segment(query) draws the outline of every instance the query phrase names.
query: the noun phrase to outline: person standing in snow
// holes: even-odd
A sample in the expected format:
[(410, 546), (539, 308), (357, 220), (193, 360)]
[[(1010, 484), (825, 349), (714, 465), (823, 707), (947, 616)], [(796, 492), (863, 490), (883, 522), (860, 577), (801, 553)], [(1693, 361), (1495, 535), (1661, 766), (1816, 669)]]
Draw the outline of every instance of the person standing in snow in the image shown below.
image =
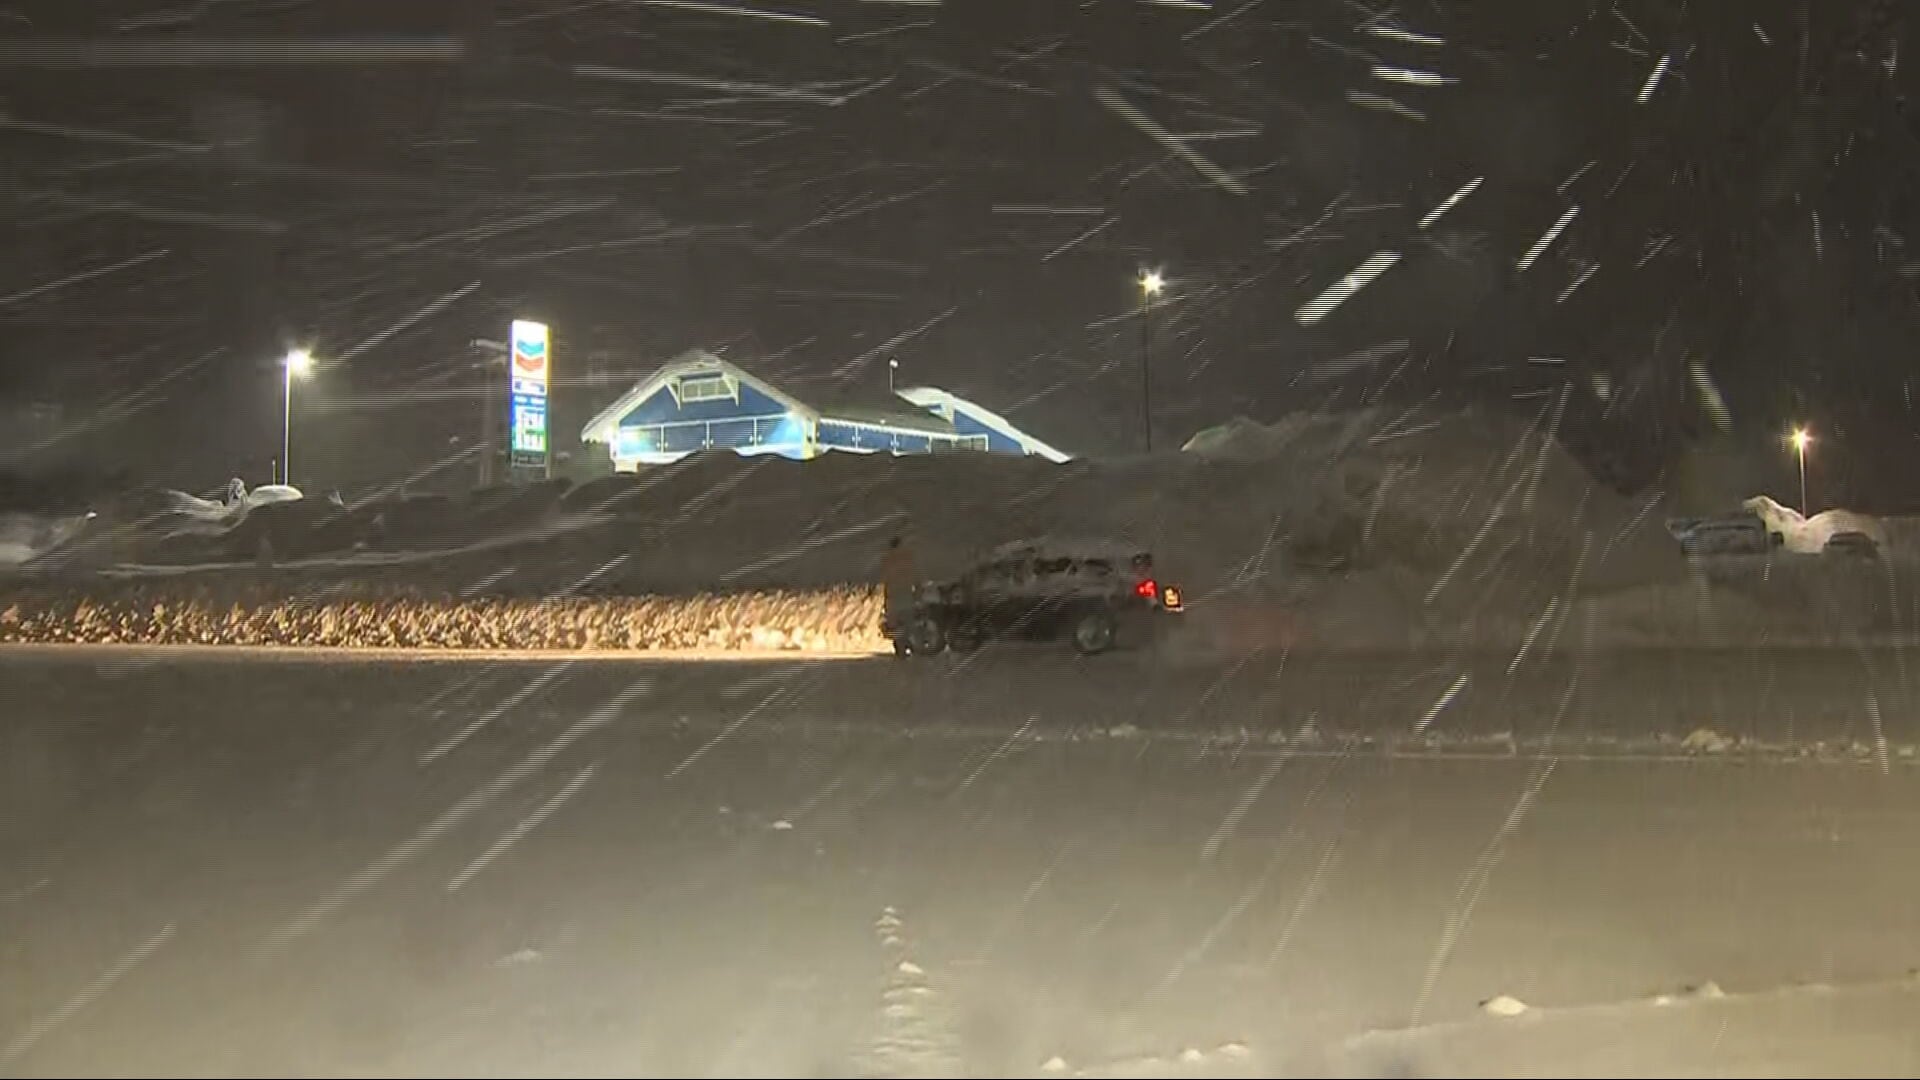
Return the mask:
[[(882, 632), (897, 642), (903, 640), (912, 617), (915, 591), (918, 585), (917, 570), (911, 549), (899, 534), (890, 538), (887, 549), (880, 562), (879, 575), (884, 597)], [(896, 643), (896, 651), (903, 651)]]

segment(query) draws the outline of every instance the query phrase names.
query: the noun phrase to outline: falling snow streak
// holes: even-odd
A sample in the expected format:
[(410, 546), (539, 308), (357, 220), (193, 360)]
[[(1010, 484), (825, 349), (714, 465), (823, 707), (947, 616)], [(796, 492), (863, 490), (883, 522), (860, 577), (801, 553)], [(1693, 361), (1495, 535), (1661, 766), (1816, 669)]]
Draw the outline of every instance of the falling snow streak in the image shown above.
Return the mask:
[(1533, 514), (1538, 486), (1545, 470), (1548, 453), (1554, 446), (1570, 395), (1571, 384), (1563, 384), (1546, 431), (1541, 437), (1522, 502), (1523, 512), (1529, 515)]
[(1424, 231), (1453, 209), (1463, 200), (1479, 189), (1484, 181), (1485, 177), (1476, 177), (1465, 184), (1422, 217), (1417, 226)]
[(63, 191), (22, 187), (0, 177), (0, 195), (30, 203), (43, 202), (69, 209), (147, 219), (163, 223), (199, 226), (275, 236), (286, 231), (286, 224), (280, 221), (247, 214), (226, 214), (157, 206), (107, 195), (70, 193)]
[(270, 949), (280, 948), (308, 934), (337, 911), (386, 879), (393, 871), (419, 857), (429, 847), (543, 769), (584, 736), (618, 719), (630, 704), (651, 689), (652, 678), (638, 680), (548, 742), (526, 755), (522, 760), (453, 804), (428, 824), (347, 879), (289, 923), (272, 933), (264, 944)]
[(816, 16), (765, 9), (690, 0), (639, 0), (644, 6), (678, 10), (694, 13), (759, 19), (769, 22), (823, 28), (831, 26), (827, 20)]
[(1317, 363), (1310, 368), (1307, 374), (1308, 381), (1317, 382), (1346, 377), (1376, 365), (1382, 361), (1401, 354), (1409, 348), (1410, 343), (1406, 338), (1370, 346), (1338, 358)]
[(467, 724), (459, 731), (421, 756), (418, 762), (422, 767), (432, 764), (461, 746), (472, 736), (518, 707), (568, 672), (572, 666), (572, 661), (564, 661), (537, 676), (513, 694)]
[(1722, 432), (1730, 431), (1732, 425), (1731, 414), (1718, 387), (1702, 361), (1693, 358), (1688, 365), (1689, 377), (1697, 393), (1701, 406), (1715, 426)]
[(153, 261), (166, 256), (170, 253), (167, 249), (159, 249), (112, 264), (77, 273), (18, 292), (0, 297), (0, 306), (10, 305), (80, 283)]
[(1414, 31), (1394, 22), (1386, 16), (1381, 16), (1367, 22), (1364, 27), (1366, 33), (1384, 39), (1410, 44), (1432, 47), (1443, 46), (1445, 42), (1443, 38)]
[(139, 389), (108, 402), (83, 420), (68, 424), (37, 442), (10, 452), (0, 451), (0, 460), (20, 458), (109, 426), (159, 404), (166, 399), (159, 393), (166, 385), (204, 367), (208, 363), (227, 354), (225, 350), (215, 349), (179, 365)]
[(1527, 478), (1523, 472), (1512, 483), (1488, 513), (1473, 536), (1447, 569), (1435, 582), (1426, 594), (1424, 602), (1431, 606), (1453, 578), (1487, 539), (1496, 523), (1505, 516), (1508, 504)]
[(1041, 262), (1047, 262), (1068, 251), (1117, 223), (1120, 219), (1116, 216), (1111, 217), (1079, 234), (1043, 256)]
[(1555, 767), (1555, 760), (1547, 759), (1536, 766), (1510, 812), (1462, 880), (1432, 956), (1411, 1012), (1410, 1025), (1417, 1027), (1421, 1022), (1438, 980), (1480, 900), (1504, 851), (1507, 841), (1525, 819)]
[[(787, 696), (798, 696), (811, 685), (792, 688), (778, 688), (758, 703), (730, 722), (709, 740), (693, 751), (684, 759), (664, 774), (664, 779), (671, 780), (690, 769), (721, 743), (731, 737), (773, 704)], [(818, 675), (810, 680), (817, 683)]]
[(1561, 216), (1535, 243), (1517, 262), (1517, 270), (1524, 271), (1529, 269), (1581, 211), (1579, 205), (1568, 208)]
[(886, 196), (859, 199), (847, 206), (818, 216), (809, 221), (793, 227), (774, 239), (773, 243), (783, 243), (802, 233), (906, 202), (942, 188), (946, 185), (946, 181), (936, 181), (917, 189)]
[(0, 42), (0, 68), (86, 68), (245, 67), (453, 63), (466, 58), (466, 45), (457, 39), (441, 37), (409, 38), (347, 38), (225, 39), (162, 36), (149, 38), (108, 38), (74, 41), (47, 40)]
[(925, 333), (955, 315), (960, 310), (957, 306), (948, 309), (915, 328), (902, 332), (846, 362), (840, 365), (834, 372), (835, 378), (846, 379), (858, 378), (876, 360), (891, 353), (907, 342)]
[(1361, 91), (1350, 90), (1345, 94), (1348, 102), (1360, 107), (1390, 113), (1413, 121), (1424, 122), (1428, 119), (1424, 112), (1387, 96)]
[(917, 59), (909, 62), (911, 66), (932, 72), (944, 77), (941, 81), (961, 80), (988, 87), (1044, 97), (1057, 96), (1055, 91), (1019, 81), (989, 75), (926, 59)]
[(1426, 87), (1440, 87), (1454, 85), (1459, 81), (1455, 78), (1431, 71), (1401, 67), (1392, 65), (1374, 65), (1370, 72), (1371, 77), (1379, 80), (1407, 85)]
[(1468, 686), (1470, 674), (1463, 671), (1433, 704), (1413, 727), (1413, 734), (1417, 736), (1424, 734), (1442, 712), (1448, 708)]
[(919, 20), (842, 36), (835, 39), (835, 44), (846, 44), (895, 35), (915, 30), (925, 29), (936, 25), (932, 20)]
[(381, 255), (412, 254), (435, 247), (458, 243), (470, 244), (497, 238), (508, 233), (548, 224), (569, 216), (606, 210), (616, 205), (612, 199), (603, 198), (572, 202), (501, 221), (491, 222), (436, 234), (416, 240), (371, 242), (366, 246)]
[[(1594, 263), (1583, 268), (1562, 290), (1556, 298), (1556, 303), (1563, 304), (1600, 269), (1600, 264)], [(1603, 376), (1603, 373), (1596, 373), (1597, 377)]]
[(1264, 0), (1249, 0), (1233, 10), (1208, 21), (1200, 26), (1182, 33), (1182, 41), (1190, 41), (1214, 30), (1252, 9), (1261, 6)]
[(1302, 325), (1315, 325), (1402, 259), (1401, 252), (1383, 251), (1374, 254), (1348, 274), (1305, 305), (1296, 314), (1296, 320)]
[(1559, 597), (1550, 598), (1548, 605), (1531, 623), (1519, 647), (1509, 663), (1506, 670), (1508, 676), (1514, 675), (1522, 664), (1542, 630), (1558, 611), (1561, 601)]
[(1670, 55), (1663, 55), (1651, 71), (1636, 98), (1638, 104), (1645, 105), (1651, 100), (1668, 71), (1671, 59)]
[(1101, 87), (1094, 91), (1095, 99), (1192, 167), (1202, 176), (1231, 194), (1245, 196), (1248, 190), (1243, 183), (1197, 152), (1111, 88)]
[(598, 768), (597, 762), (584, 768), (562, 788), (527, 817), (506, 832), (445, 885), (448, 891), (456, 891), (468, 883), (478, 874), (551, 816), (593, 778)]
[(44, 1038), (113, 989), (116, 984), (172, 938), (175, 932), (174, 925), (168, 925), (122, 957), (53, 1012), (35, 1022), (8, 1042), (5, 1049), (5, 1058), (17, 1058), (27, 1053)]
[(340, 354), (337, 359), (344, 361), (353, 359), (361, 354), (386, 342), (396, 335), (443, 311), (479, 288), (480, 283), (476, 280), (455, 291), (439, 298), (398, 322)]
[(101, 143), (185, 154), (207, 153), (214, 148), (206, 144), (163, 140), (113, 131), (58, 124), (37, 122), (0, 114), (0, 130), (4, 130), (81, 141)]
[(1202, 860), (1211, 860), (1217, 855), (1221, 848), (1236, 832), (1241, 822), (1265, 789), (1288, 761), (1288, 754), (1278, 753), (1273, 756), (1257, 778), (1242, 794), (1216, 830), (1203, 845), (1200, 854)]
[(810, 104), (837, 106), (846, 102), (846, 95), (831, 95), (807, 88), (716, 79), (673, 73), (650, 72), (584, 64), (573, 66), (572, 71), (577, 77), (614, 81), (649, 83), (796, 101)]

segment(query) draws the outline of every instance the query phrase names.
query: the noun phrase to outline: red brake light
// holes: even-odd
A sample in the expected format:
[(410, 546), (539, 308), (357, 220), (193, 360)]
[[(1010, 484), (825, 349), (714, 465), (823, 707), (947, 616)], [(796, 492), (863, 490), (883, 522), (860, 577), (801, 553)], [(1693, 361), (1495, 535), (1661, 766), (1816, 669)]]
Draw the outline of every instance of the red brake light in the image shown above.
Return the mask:
[(1140, 581), (1135, 588), (1136, 596), (1151, 600), (1156, 598), (1158, 591), (1157, 583), (1151, 577)]

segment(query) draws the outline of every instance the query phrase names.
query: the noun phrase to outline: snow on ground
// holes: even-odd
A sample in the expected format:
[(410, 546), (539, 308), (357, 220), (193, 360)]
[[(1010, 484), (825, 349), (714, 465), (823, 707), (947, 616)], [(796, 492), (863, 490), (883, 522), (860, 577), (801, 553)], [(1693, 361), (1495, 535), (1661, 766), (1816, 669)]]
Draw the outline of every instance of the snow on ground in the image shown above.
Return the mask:
[[(927, 673), (889, 661), (747, 666), (172, 662), (129, 670), (107, 654), (0, 655), (0, 837), (21, 854), (0, 866), (13, 980), (0, 979), (0, 1048), (9, 1074), (858, 1075), (876, 1059), (912, 1075), (1912, 1075), (1919, 1060), (1904, 975), (1918, 960), (1911, 860), (1898, 857), (1920, 821), (1920, 792), (1907, 769), (1704, 753), (1673, 763), (1516, 752), (1419, 759), (1356, 748), (1323, 753), (1140, 736), (1123, 742), (1029, 738), (1097, 718), (1170, 733), (1234, 721), (1297, 730), (1302, 720), (1377, 739), (1414, 727), (1461, 675), (1447, 654), (1288, 663), (1208, 692), (1219, 671), (1119, 685), (1107, 664), (984, 659)], [(1892, 705), (1901, 680), (1889, 658), (1832, 651), (1774, 656), (1644, 654), (1597, 670), (1482, 662), (1428, 729), (1545, 731), (1575, 686), (1563, 729), (1631, 730), (1648, 724), (1844, 735), (1857, 719), (1823, 715), (1839, 687), (1862, 682)], [(1516, 1017), (1486, 1013), (1502, 994), (1528, 1006)]]
[(1544, 1066), (1557, 1076), (1702, 1075), (1728, 1076), (1875, 1075), (1908, 1067), (1920, 1051), (1920, 1041), (1901, 1020), (1920, 1006), (1920, 981), (1908, 978), (1841, 986), (1814, 983), (1728, 996), (1713, 983), (1639, 1000), (1515, 1014), (1403, 1030), (1372, 1032), (1345, 1042), (1323, 1063), (1328, 1074), (1348, 1076), (1419, 1075), (1538, 1076)]
[(1185, 587), (1197, 639), (1214, 652), (1278, 649), (1297, 643), (1386, 648), (1453, 644), (1522, 649), (1617, 643), (1839, 640), (1904, 632), (1916, 626), (1919, 527), (1831, 511), (1807, 521), (1767, 499), (1753, 501), (1790, 536), (1789, 551), (1818, 550), (1832, 533), (1856, 527), (1884, 541), (1885, 565), (1821, 559), (1720, 559), (1688, 564), (1662, 525), (1677, 509), (1712, 512), (1714, 505), (1668, 506), (1658, 491), (1626, 498), (1594, 482), (1552, 438), (1546, 414), (1532, 422), (1472, 411), (1428, 417), (1369, 409), (1341, 414), (1299, 414), (1265, 426), (1242, 420), (1197, 435), (1180, 454), (1063, 463), (985, 455), (892, 456), (831, 454), (810, 462), (717, 453), (568, 490), (564, 482), (344, 505), (326, 500), (279, 501), (275, 488), (232, 494), (232, 507), (176, 495), (166, 514), (125, 515), (76, 542), (76, 565), (122, 564), (115, 574), (255, 577), (263, 565), (298, 595), (351, 581), (469, 596), (637, 595), (766, 589), (824, 589), (873, 581), (887, 536), (907, 536), (923, 576), (949, 576), (1005, 542), (1045, 535), (1105, 536), (1155, 552), (1160, 578)]

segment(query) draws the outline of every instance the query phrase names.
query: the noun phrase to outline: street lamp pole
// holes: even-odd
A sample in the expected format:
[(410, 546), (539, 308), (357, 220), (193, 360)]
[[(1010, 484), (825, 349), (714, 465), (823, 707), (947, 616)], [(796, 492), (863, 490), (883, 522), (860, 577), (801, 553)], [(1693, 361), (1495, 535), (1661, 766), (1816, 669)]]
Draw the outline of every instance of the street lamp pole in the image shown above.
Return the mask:
[(1803, 518), (1809, 515), (1809, 503), (1807, 491), (1806, 450), (1811, 438), (1806, 428), (1796, 428), (1792, 434), (1791, 440), (1795, 448), (1798, 461), (1800, 492), (1800, 507)]
[(293, 382), (296, 374), (305, 374), (312, 365), (311, 354), (302, 349), (295, 349), (288, 352), (283, 361), (284, 376), (283, 387), (283, 447), (280, 463), (281, 483), (290, 485), (291, 405)]
[(1139, 279), (1141, 290), (1141, 308), (1140, 377), (1144, 448), (1149, 455), (1152, 451), (1152, 420), (1150, 366), (1150, 316), (1152, 300), (1164, 288), (1164, 279), (1158, 271), (1143, 271)]

